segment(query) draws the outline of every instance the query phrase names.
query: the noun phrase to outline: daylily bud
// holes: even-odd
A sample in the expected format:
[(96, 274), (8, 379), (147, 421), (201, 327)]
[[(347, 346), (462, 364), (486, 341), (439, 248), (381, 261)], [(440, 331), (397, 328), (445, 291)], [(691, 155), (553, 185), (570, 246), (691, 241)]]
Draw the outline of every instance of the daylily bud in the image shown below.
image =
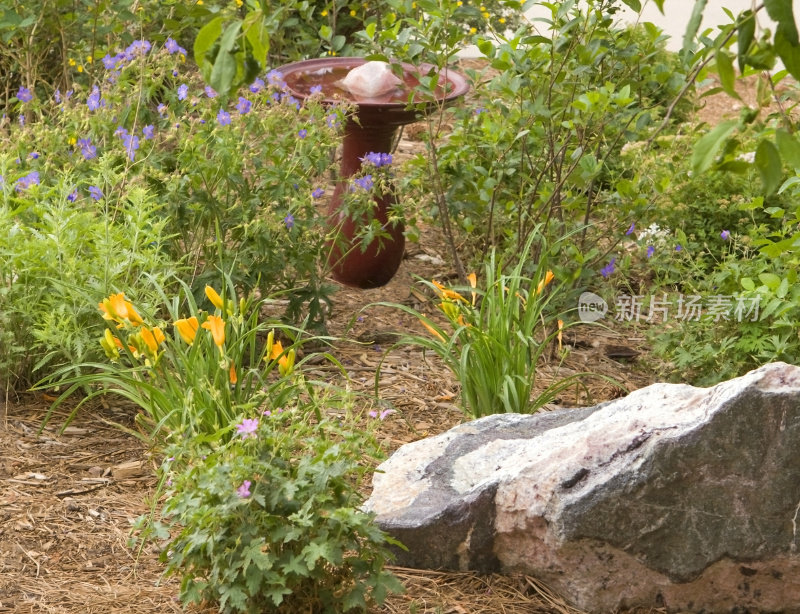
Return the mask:
[(207, 285), (205, 287), (205, 293), (208, 298), (213, 305), (220, 310), (224, 310), (224, 304), (222, 298), (211, 286)]
[(120, 355), (117, 347), (118, 339), (116, 339), (109, 329), (106, 329), (103, 337), (100, 342), (105, 353), (108, 358), (113, 361), (117, 361)]
[(548, 270), (545, 275), (544, 279), (539, 281), (536, 291), (536, 295), (540, 294), (547, 285), (554, 279), (554, 275), (552, 271)]

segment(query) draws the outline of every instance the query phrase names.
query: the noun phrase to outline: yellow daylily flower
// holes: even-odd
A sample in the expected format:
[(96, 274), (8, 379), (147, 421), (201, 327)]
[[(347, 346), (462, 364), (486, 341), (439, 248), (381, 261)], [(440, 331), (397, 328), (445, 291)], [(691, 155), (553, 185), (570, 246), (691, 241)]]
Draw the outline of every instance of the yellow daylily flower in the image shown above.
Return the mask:
[(560, 319), (557, 320), (558, 330), (557, 337), (558, 345), (558, 349), (560, 353), (562, 349), (563, 333), (563, 328), (564, 322)]
[(119, 293), (111, 295), (98, 304), (99, 309), (103, 314), (103, 319), (116, 321), (121, 325), (126, 321), (135, 326), (143, 325), (143, 320), (130, 302), (126, 301), (124, 297), (124, 293)]
[[(477, 275), (473, 272), (467, 275), (467, 280), (471, 288), (477, 288)], [(473, 291), (471, 294), (472, 302), (473, 307), (476, 302), (477, 297), (477, 293)]]
[(225, 341), (225, 323), (220, 316), (213, 315), (209, 315), (206, 321), (200, 326), (203, 328), (210, 331), (214, 342), (221, 351)]
[(192, 316), (189, 318), (176, 320), (173, 325), (177, 330), (182, 339), (189, 345), (192, 345), (195, 339), (199, 326), (198, 317)]
[(536, 291), (536, 295), (540, 294), (544, 289), (548, 285), (553, 281), (554, 275), (552, 271), (548, 270), (545, 275), (544, 279), (539, 281)]
[(208, 298), (213, 305), (220, 310), (224, 310), (224, 303), (220, 295), (210, 286), (206, 284), (205, 289), (205, 293)]

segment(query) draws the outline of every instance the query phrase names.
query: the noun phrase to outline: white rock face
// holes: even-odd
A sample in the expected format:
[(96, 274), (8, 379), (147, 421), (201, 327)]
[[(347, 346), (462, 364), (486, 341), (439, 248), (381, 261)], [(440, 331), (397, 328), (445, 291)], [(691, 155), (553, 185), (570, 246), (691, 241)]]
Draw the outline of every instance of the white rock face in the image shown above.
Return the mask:
[(800, 612), (800, 556), (797, 551), (800, 516), (800, 368), (778, 362), (707, 390), (681, 385), (659, 384), (634, 392), (626, 398), (592, 408), (551, 412), (531, 416), (497, 415), (459, 426), (444, 434), (404, 446), (379, 468), (367, 508), (378, 514), (378, 524), (409, 547), (409, 552), (399, 552), (398, 564), (414, 567), (522, 571), (541, 579), (584, 611), (608, 612), (627, 607), (665, 607), (668, 611), (709, 612), (747, 611)]
[(377, 61), (370, 61), (351, 70), (339, 83), (353, 95), (363, 98), (374, 98), (390, 92), (403, 82), (393, 74), (388, 63)]

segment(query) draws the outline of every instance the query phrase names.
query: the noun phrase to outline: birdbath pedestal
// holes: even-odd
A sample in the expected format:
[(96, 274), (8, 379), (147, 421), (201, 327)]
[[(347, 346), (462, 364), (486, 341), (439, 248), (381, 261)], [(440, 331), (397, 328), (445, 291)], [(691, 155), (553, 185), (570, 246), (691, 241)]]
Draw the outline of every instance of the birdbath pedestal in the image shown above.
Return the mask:
[(448, 69), (441, 74), (435, 100), (414, 99), (415, 108), (407, 110), (410, 92), (419, 84), (419, 69), (403, 63), (404, 77), (401, 83), (391, 91), (372, 98), (365, 98), (354, 95), (337, 84), (353, 69), (365, 63), (365, 58), (342, 57), (306, 60), (286, 65), (279, 68), (289, 92), (298, 99), (310, 98), (314, 86), (322, 86), (323, 104), (354, 103), (357, 111), (345, 124), (339, 179), (328, 207), (328, 222), (330, 229), (339, 233), (339, 238), (330, 245), (328, 262), (334, 278), (343, 284), (364, 289), (379, 287), (388, 283), (397, 271), (403, 258), (405, 241), (403, 222), (388, 223), (389, 210), (396, 201), (393, 193), (375, 196), (376, 206), (374, 216), (391, 237), (376, 239), (363, 250), (357, 235), (363, 219), (352, 219), (341, 211), (343, 195), (351, 186), (349, 178), (361, 170), (362, 160), (369, 152), (389, 153), (401, 126), (417, 121), (425, 114), (464, 95), (469, 89), (466, 79), (460, 74)]

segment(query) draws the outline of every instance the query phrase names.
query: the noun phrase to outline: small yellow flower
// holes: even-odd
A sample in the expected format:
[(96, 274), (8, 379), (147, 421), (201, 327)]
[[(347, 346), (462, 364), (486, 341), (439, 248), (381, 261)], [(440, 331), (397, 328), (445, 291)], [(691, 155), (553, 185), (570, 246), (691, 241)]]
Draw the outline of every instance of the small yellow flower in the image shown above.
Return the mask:
[(477, 29), (475, 27), (471, 27), (469, 31), (470, 34), (475, 34), (477, 33)]
[(184, 342), (191, 346), (195, 339), (199, 324), (197, 317), (193, 316), (187, 319), (180, 319), (175, 321), (174, 324)]
[(499, 23), (504, 24), (506, 23), (506, 19), (504, 17), (500, 17), (502, 18), (499, 18)]
[(481, 5), (479, 10), (483, 13), (487, 12), (487, 10), (485, 6), (483, 5)]
[[(237, 7), (239, 7), (243, 6), (243, 0), (235, 0), (235, 3)], [(234, 381), (233, 383), (235, 383)]]
[(483, 11), (482, 16), (485, 20), (488, 20), (490, 16), (488, 12), (484, 12)]
[(321, 16), (324, 17), (325, 17), (329, 14), (328, 13), (327, 9), (325, 9), (321, 12)]
[(222, 299), (218, 293), (210, 286), (206, 284), (205, 289), (205, 293), (208, 298), (213, 305), (220, 310), (224, 310), (224, 304)]
[(225, 322), (219, 316), (213, 315), (209, 315), (206, 321), (200, 327), (210, 331), (214, 342), (221, 351), (225, 341)]
[(76, 137), (72, 136), (68, 141), (68, 144), (72, 146), (74, 146), (75, 145), (77, 141)]
[(417, 6), (416, 2), (412, 2), (412, 9), (416, 9), (417, 7)]
[(84, 70), (82, 65), (80, 65), (77, 67), (77, 71), (80, 73), (82, 73)]
[(88, 55), (86, 59), (86, 62), (90, 64), (93, 62), (93, 57), (90, 55)]
[(74, 59), (70, 58), (68, 61), (69, 66), (74, 66), (76, 65), (76, 61)]
[(195, 4), (202, 6), (204, 4), (203, 1), (204, 0), (197, 0), (197, 3)]
[(550, 270), (548, 270), (545, 275), (544, 279), (539, 281), (536, 291), (536, 295), (540, 294), (544, 289), (544, 288), (552, 282), (554, 278), (554, 273)]
[(349, 14), (350, 14), (351, 17), (355, 17), (357, 13), (355, 9), (351, 9)]
[(457, 7), (461, 7), (463, 4), (462, 0), (457, 2)]

